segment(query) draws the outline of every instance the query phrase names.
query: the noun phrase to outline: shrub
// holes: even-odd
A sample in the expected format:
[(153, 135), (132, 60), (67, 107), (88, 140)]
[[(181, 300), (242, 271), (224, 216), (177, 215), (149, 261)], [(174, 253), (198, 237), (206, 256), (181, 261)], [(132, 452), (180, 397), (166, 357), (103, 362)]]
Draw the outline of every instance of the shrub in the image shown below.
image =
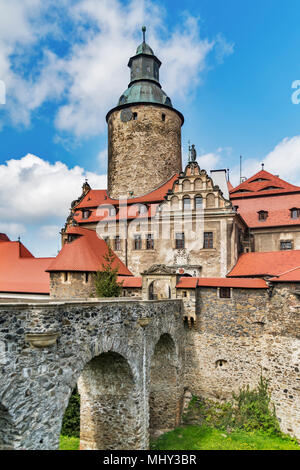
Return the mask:
[(183, 418), (183, 423), (205, 425), (219, 429), (229, 431), (241, 429), (248, 431), (260, 430), (268, 433), (281, 435), (279, 424), (275, 412), (275, 407), (270, 405), (270, 399), (268, 391), (268, 381), (261, 376), (258, 386), (251, 391), (249, 386), (241, 388), (237, 394), (233, 394), (233, 402), (221, 403), (194, 396), (189, 405), (188, 409)]
[(119, 297), (121, 293), (122, 289), (122, 283), (117, 282), (118, 271), (118, 267), (114, 268), (112, 266), (115, 259), (115, 255), (110, 247), (108, 247), (108, 253), (104, 257), (105, 263), (102, 264), (103, 269), (95, 274), (95, 279), (96, 297)]
[(70, 398), (69, 403), (64, 415), (62, 425), (61, 434), (65, 436), (71, 436), (79, 438), (80, 436), (80, 395), (79, 395), (76, 387), (73, 391)]

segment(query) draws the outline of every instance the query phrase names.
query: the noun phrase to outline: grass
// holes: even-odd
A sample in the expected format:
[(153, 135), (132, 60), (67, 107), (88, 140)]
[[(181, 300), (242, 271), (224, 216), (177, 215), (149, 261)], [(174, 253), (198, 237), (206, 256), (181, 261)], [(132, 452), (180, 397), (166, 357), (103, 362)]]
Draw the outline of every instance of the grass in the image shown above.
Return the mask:
[(187, 426), (176, 429), (161, 436), (151, 444), (151, 450), (300, 450), (300, 447), (297, 442), (288, 436), (284, 436), (271, 435), (261, 431), (253, 431), (249, 432), (240, 430), (236, 430), (230, 433), (230, 434), (211, 427), (201, 426)]
[(60, 438), (60, 443), (59, 450), (78, 450), (79, 448), (79, 439), (80, 438), (61, 435)]

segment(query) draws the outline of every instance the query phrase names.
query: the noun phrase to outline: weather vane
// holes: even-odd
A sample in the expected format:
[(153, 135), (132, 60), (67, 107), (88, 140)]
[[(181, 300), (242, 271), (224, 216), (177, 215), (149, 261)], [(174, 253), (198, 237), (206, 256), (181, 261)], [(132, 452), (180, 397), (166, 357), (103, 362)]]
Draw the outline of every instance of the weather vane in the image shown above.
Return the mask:
[(142, 27), (143, 37), (143, 41), (145, 44), (145, 36), (146, 30), (146, 26), (144, 26)]

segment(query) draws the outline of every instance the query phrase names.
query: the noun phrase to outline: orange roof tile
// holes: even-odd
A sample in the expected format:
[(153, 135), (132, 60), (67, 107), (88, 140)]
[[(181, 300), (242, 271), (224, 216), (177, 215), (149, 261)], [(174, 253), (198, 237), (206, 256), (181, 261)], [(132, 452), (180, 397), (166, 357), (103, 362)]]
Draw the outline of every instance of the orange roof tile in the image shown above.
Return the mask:
[(288, 250), (284, 251), (246, 253), (241, 255), (233, 269), (228, 273), (227, 277), (253, 277), (276, 276), (290, 269), (300, 266), (300, 250)]
[(271, 278), (268, 280), (275, 282), (300, 282), (300, 266), (297, 267), (292, 269), (291, 269), (283, 273), (276, 277)]
[[(155, 215), (160, 202), (162, 202), (169, 189), (172, 189), (174, 182), (178, 179), (178, 175), (176, 174), (165, 183), (148, 194), (142, 196), (130, 198), (126, 200), (126, 207), (122, 203), (122, 199), (111, 199), (107, 194), (107, 190), (90, 190), (75, 208), (75, 213), (74, 218), (78, 223), (83, 224), (94, 222), (105, 219), (107, 220), (136, 219), (139, 215), (137, 208), (139, 204), (146, 204), (149, 206), (147, 211), (144, 215), (144, 217), (151, 217)], [(108, 209), (104, 207), (107, 206), (114, 206), (116, 209), (116, 215), (108, 216)], [(89, 217), (85, 220), (82, 216), (82, 210), (87, 208), (91, 212)], [(99, 205), (102, 208), (98, 209)]]
[(276, 194), (290, 193), (295, 192), (300, 192), (300, 187), (291, 184), (268, 172), (264, 170), (261, 170), (253, 176), (231, 190), (230, 191), (230, 199), (256, 197), (265, 195)]
[(123, 282), (122, 286), (125, 288), (141, 288), (142, 286), (142, 279), (141, 277), (125, 276), (118, 276), (117, 282)]
[[(300, 225), (300, 217), (295, 219), (291, 218), (291, 213), (290, 209), (295, 208), (300, 208), (300, 193), (295, 194), (281, 194), (262, 197), (243, 199), (235, 199), (231, 202), (238, 207), (237, 212), (238, 212), (250, 228), (258, 228), (282, 226), (295, 225)], [(260, 211), (267, 211), (268, 213), (266, 220), (259, 220), (258, 213)]]
[(23, 293), (50, 294), (50, 283), (49, 274), (45, 271), (49, 265), (53, 258), (35, 258), (25, 247), (21, 242), (5, 241), (0, 243), (0, 292)]
[(176, 286), (176, 288), (190, 288), (194, 289), (197, 287), (198, 283), (198, 278), (194, 277), (184, 277), (184, 276), (180, 278)]
[[(78, 238), (69, 243), (65, 243), (60, 252), (47, 269), (48, 272), (59, 271), (69, 271), (94, 272), (101, 270), (103, 262), (105, 262), (104, 257), (108, 252), (108, 246), (102, 239), (98, 237), (96, 231), (78, 227), (70, 227), (68, 233), (78, 234)], [(115, 254), (115, 260), (113, 264), (114, 268), (118, 266), (120, 275), (128, 276), (132, 276), (132, 274), (118, 257)]]
[(177, 288), (185, 288), (208, 287), (224, 287), (253, 289), (253, 288), (257, 289), (268, 288), (267, 283), (262, 279), (257, 278), (251, 279), (242, 278), (238, 279), (234, 278), (194, 278), (182, 277), (176, 287)]
[(0, 242), (6, 241), (10, 241), (6, 234), (2, 233), (0, 233)]

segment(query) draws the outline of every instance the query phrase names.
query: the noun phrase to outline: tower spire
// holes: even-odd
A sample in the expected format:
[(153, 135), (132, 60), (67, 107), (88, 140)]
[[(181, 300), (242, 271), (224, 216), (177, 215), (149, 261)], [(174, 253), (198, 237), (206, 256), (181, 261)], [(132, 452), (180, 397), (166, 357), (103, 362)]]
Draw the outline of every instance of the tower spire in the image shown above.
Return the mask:
[(143, 43), (147, 42), (145, 40), (146, 26), (144, 26), (142, 27), (143, 37)]

